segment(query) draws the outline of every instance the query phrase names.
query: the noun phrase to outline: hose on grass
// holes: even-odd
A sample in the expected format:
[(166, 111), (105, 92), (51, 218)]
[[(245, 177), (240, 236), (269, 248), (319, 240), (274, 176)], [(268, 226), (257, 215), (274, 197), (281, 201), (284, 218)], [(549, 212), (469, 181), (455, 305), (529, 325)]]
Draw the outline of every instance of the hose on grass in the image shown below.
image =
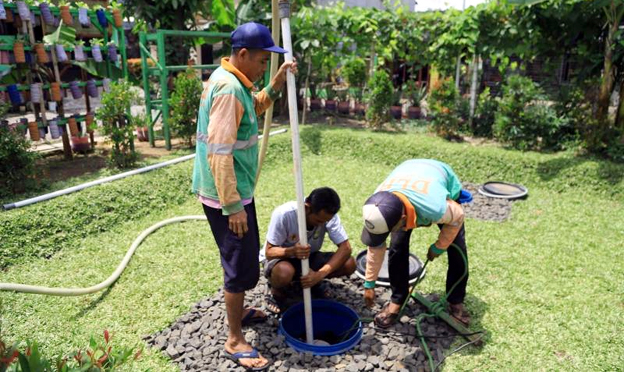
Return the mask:
[(48, 287), (22, 284), (12, 283), (0, 283), (0, 291), (9, 291), (36, 294), (60, 296), (79, 296), (97, 292), (112, 285), (120, 276), (127, 266), (134, 253), (139, 246), (150, 234), (164, 226), (175, 223), (193, 220), (207, 221), (206, 215), (194, 215), (192, 216), (181, 216), (161, 221), (144, 230), (134, 241), (121, 262), (113, 273), (105, 280), (99, 284), (84, 288), (70, 288)]

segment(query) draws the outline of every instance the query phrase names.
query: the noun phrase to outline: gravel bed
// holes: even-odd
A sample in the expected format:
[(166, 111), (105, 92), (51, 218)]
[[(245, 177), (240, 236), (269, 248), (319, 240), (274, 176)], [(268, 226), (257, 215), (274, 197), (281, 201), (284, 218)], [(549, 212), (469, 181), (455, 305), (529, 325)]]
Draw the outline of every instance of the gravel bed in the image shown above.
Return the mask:
[[(317, 356), (307, 353), (299, 353), (290, 348), (278, 332), (279, 318), (266, 310), (265, 301), (267, 282), (262, 276), (256, 288), (246, 293), (245, 305), (261, 309), (269, 315), (266, 322), (244, 328), (245, 338), (264, 356), (272, 362), (271, 371), (429, 371), (427, 358), (416, 335), (415, 318), (427, 309), (413, 301), (409, 303), (400, 321), (388, 330), (380, 330), (371, 323), (365, 323), (361, 343), (342, 355), (328, 356)], [(217, 293), (198, 302), (184, 315), (164, 330), (144, 338), (150, 346), (159, 350), (179, 366), (181, 371), (244, 371), (222, 355), (223, 345), (227, 336), (226, 315), (222, 288)], [(376, 305), (371, 311), (364, 306), (360, 279), (353, 275), (349, 278), (339, 278), (328, 280), (331, 295), (330, 298), (348, 306), (357, 312), (361, 318), (372, 318), (390, 298), (390, 289), (378, 287)], [(479, 185), (464, 182), (463, 187), (473, 194), (473, 202), (464, 205), (467, 217), (502, 222), (509, 218), (513, 201), (485, 197), (477, 192)], [(454, 330), (438, 319), (426, 318), (422, 323), (422, 333), (439, 338), (429, 338), (427, 342), (436, 364), (443, 360), (456, 336)], [(301, 301), (300, 291), (290, 293), (291, 303)], [(436, 295), (428, 295), (429, 300), (437, 300)]]

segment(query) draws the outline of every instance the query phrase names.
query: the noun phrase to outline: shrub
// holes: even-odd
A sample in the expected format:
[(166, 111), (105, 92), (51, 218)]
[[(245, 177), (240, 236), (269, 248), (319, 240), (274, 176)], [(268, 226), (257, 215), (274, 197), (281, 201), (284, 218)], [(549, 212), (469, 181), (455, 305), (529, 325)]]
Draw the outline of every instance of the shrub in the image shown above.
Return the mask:
[(475, 109), (475, 115), (471, 130), (474, 135), (491, 138), (492, 136), (496, 112), (498, 108), (498, 101), (491, 96), (489, 86), (479, 96), (477, 106)]
[(389, 109), (392, 103), (394, 94), (394, 88), (387, 72), (383, 69), (379, 69), (374, 72), (368, 83), (369, 93), (367, 98), (368, 102), (368, 109), (366, 115), (368, 121), (373, 128), (380, 129), (383, 124), (388, 121), (389, 115)]
[(459, 93), (452, 79), (448, 78), (439, 80), (432, 86), (428, 100), (428, 106), (432, 114), (433, 118), (432, 122), (435, 132), (440, 136), (447, 139), (457, 137), (459, 132), (460, 126), (458, 107)]
[(108, 136), (112, 142), (111, 163), (118, 168), (128, 168), (135, 164), (138, 158), (138, 154), (134, 151), (132, 144), (134, 137), (133, 131), (134, 127), (132, 121), (127, 117), (132, 105), (138, 101), (138, 96), (126, 80), (118, 82), (112, 83), (109, 92), (104, 93), (101, 100), (102, 106), (98, 108), (96, 114), (98, 119), (102, 121), (104, 134)]
[[(19, 130), (10, 128), (9, 126), (0, 124), (0, 178), (2, 182), (0, 185), (0, 196), (7, 196), (15, 193), (23, 189), (34, 186), (35, 162), (38, 157), (37, 153), (29, 151), (31, 143)], [(6, 112), (8, 105), (3, 105), (0, 101), (0, 121)]]
[(494, 133), (496, 138), (504, 142), (508, 142), (515, 148), (522, 150), (558, 149), (560, 143), (559, 130), (566, 125), (566, 119), (558, 116), (554, 109), (545, 103), (545, 95), (538, 85), (528, 78), (517, 75), (511, 75), (503, 87), (503, 95), (499, 102), (499, 108), (495, 117), (495, 124)]
[(115, 371), (121, 366), (132, 360), (136, 360), (141, 354), (141, 349), (133, 355), (133, 350), (130, 348), (119, 348), (111, 345), (109, 332), (105, 329), (104, 334), (104, 342), (97, 342), (92, 336), (88, 347), (83, 350), (79, 350), (64, 357), (58, 357), (54, 359), (49, 359), (41, 355), (37, 342), (27, 342), (26, 350), (22, 352), (17, 345), (8, 347), (0, 340), (0, 371), (39, 371), (72, 372), (87, 371), (94, 372)]
[(197, 113), (203, 88), (201, 80), (196, 75), (194, 70), (190, 68), (178, 75), (174, 81), (174, 90), (170, 98), (171, 116), (171, 126), (175, 133), (185, 139), (190, 148), (193, 144), (193, 136), (196, 131), (196, 123)]
[(358, 57), (353, 57), (347, 61), (341, 70), (341, 74), (349, 84), (352, 88), (357, 88), (357, 99), (361, 100), (361, 95), (362, 87), (366, 81), (367, 74), (366, 71), (367, 68), (366, 63), (362, 58)]

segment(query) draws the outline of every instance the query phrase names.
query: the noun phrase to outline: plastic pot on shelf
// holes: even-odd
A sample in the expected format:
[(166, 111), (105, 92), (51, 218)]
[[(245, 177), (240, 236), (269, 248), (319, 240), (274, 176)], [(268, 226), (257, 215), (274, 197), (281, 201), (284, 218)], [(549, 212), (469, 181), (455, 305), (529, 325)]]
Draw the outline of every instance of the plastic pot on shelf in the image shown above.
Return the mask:
[(17, 7), (18, 13), (22, 19), (23, 20), (29, 20), (30, 18), (30, 11), (28, 6), (25, 1), (17, 1), (15, 2)]
[(103, 28), (107, 28), (108, 26), (108, 20), (107, 20), (105, 11), (102, 9), (98, 9), (97, 11), (96, 9), (96, 14), (98, 21)]
[(93, 57), (96, 62), (102, 62), (103, 59), (101, 51), (101, 47), (98, 45), (92, 45), (91, 48), (91, 52)]
[(49, 61), (49, 57), (45, 49), (45, 45), (40, 43), (38, 43), (34, 45), (34, 47), (37, 58), (38, 63), (48, 63)]
[(13, 45), (13, 49), (15, 61), (17, 63), (24, 63), (26, 62), (26, 58), (24, 50), (24, 43), (20, 40), (16, 40)]
[(28, 131), (30, 135), (32, 141), (39, 141), (40, 139), (40, 134), (38, 128), (38, 126), (36, 122), (30, 122), (28, 125)]
[(107, 78), (104, 78), (102, 81), (103, 89), (105, 92), (109, 92), (110, 90), (111, 79)]
[(68, 57), (63, 47), (64, 46), (60, 44), (56, 44), (55, 47), (58, 62), (66, 62), (68, 61)]
[(92, 112), (88, 112), (85, 116), (85, 121), (87, 133), (93, 133), (93, 128), (92, 128), (94, 120), (94, 115)]
[(87, 90), (88, 95), (93, 98), (97, 98), (98, 96), (98, 91), (96, 83), (94, 79), (89, 79), (86, 84)]
[(42, 90), (41, 89), (41, 83), (33, 83), (30, 85), (31, 101), (34, 103), (40, 103), (41, 101)]
[(49, 3), (43, 2), (39, 4), (39, 8), (43, 19), (46, 24), (51, 26), (55, 25), (54, 24), (55, 19), (50, 9)]
[(86, 61), (86, 57), (84, 52), (84, 48), (83, 45), (77, 44), (74, 48), (74, 57), (76, 61)]
[(117, 51), (117, 47), (114, 45), (109, 45), (108, 48), (108, 56), (110, 61), (115, 62), (117, 61), (118, 57)]
[(83, 27), (88, 28), (91, 26), (91, 22), (89, 17), (88, 14), (88, 9), (86, 8), (79, 8), (78, 12), (78, 16), (79, 22)]
[(22, 98), (17, 85), (15, 84), (11, 84), (7, 86), (7, 91), (9, 95), (10, 100), (13, 105), (18, 105), (22, 103)]
[(52, 139), (57, 139), (61, 136), (61, 132), (60, 131), (56, 120), (53, 120), (49, 122), (49, 127), (50, 135)]
[(73, 81), (69, 83), (69, 88), (72, 95), (73, 99), (79, 99), (83, 96), (81, 88), (79, 85), (78, 81)]
[(59, 82), (52, 82), (51, 84), (50, 82), (51, 97), (53, 101), (57, 102), (61, 102), (62, 98), (60, 84)]
[(123, 26), (123, 19), (122, 14), (120, 9), (113, 9), (113, 11), (112, 11), (115, 27), (120, 28)]
[(70, 135), (73, 137), (78, 135), (79, 132), (77, 123), (76, 118), (72, 116), (73, 117), (68, 118), (68, 123)]
[(60, 12), (60, 16), (63, 21), (64, 24), (72, 26), (71, 25), (73, 24), (73, 20), (70, 11), (70, 7), (66, 5), (59, 7)]
[(7, 16), (7, 13), (2, 0), (0, 0), (0, 20), (6, 20)]

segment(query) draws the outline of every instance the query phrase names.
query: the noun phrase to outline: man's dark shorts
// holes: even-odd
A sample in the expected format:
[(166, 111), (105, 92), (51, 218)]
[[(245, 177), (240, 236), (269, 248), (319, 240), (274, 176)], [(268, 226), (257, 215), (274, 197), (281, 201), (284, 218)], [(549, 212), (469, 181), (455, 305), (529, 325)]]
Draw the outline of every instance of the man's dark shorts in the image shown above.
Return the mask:
[(228, 223), (228, 216), (224, 216), (221, 209), (216, 209), (203, 205), (204, 211), (207, 217), (215, 240), (219, 248), (222, 267), (224, 274), (224, 287), (227, 292), (234, 293), (240, 293), (255, 287), (259, 279), (260, 271), (258, 259), (260, 242), (259, 239), (259, 234), (254, 201), (244, 207), (247, 214), (248, 231), (241, 239), (230, 230)]
[[(293, 265), (295, 272), (293, 279), (298, 281), (301, 276), (301, 260), (294, 258), (289, 258), (287, 259), (275, 259), (269, 260), (264, 263), (264, 274), (267, 279), (270, 279), (272, 269), (274, 268), (276, 264), (282, 261), (286, 261)], [(317, 271), (321, 269), (332, 257), (334, 253), (332, 252), (314, 252), (310, 254), (309, 261), (309, 266), (311, 270)]]

